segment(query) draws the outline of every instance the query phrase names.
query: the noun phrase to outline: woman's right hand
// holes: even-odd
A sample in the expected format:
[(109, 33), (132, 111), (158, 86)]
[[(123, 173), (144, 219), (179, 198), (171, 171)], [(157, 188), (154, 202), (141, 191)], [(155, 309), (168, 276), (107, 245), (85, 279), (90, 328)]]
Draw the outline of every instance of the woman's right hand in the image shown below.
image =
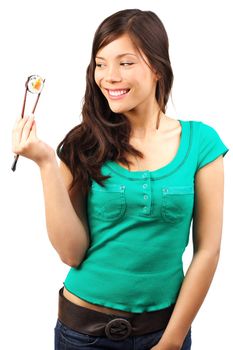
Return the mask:
[(42, 141), (37, 138), (36, 131), (36, 123), (34, 119), (34, 115), (32, 113), (30, 116), (20, 117), (16, 120), (13, 130), (12, 135), (12, 151), (16, 154), (23, 156), (32, 160), (40, 167), (44, 164), (55, 160), (55, 151), (48, 145)]

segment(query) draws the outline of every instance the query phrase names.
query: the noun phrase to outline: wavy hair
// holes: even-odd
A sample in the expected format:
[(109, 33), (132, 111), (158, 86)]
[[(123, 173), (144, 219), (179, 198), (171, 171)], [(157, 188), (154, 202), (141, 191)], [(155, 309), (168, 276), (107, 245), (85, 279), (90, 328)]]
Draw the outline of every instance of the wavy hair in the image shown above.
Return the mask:
[(166, 107), (172, 86), (173, 82), (173, 74), (170, 62), (168, 37), (163, 24), (157, 15), (150, 11), (144, 11), (137, 9), (126, 9), (115, 13), (108, 17), (100, 24), (95, 33), (92, 46), (91, 59), (86, 72), (86, 89), (83, 102), (82, 111), (82, 121), (70, 131), (59, 144), (57, 148), (57, 155), (69, 168), (73, 177), (71, 188), (76, 185), (85, 194), (87, 194), (91, 183), (91, 178), (104, 187), (103, 181), (110, 177), (101, 175), (101, 167), (106, 160), (118, 161), (128, 166), (130, 163), (125, 156), (128, 154), (144, 157), (142, 153), (129, 144), (129, 138), (131, 130), (131, 126), (129, 120), (122, 114), (114, 113), (110, 108), (106, 99), (94, 79), (94, 74), (96, 65), (95, 61), (96, 55), (99, 50), (124, 34), (128, 34), (136, 48), (141, 50), (147, 58), (150, 65), (157, 73), (159, 77), (157, 84), (155, 96), (161, 111), (165, 112)]

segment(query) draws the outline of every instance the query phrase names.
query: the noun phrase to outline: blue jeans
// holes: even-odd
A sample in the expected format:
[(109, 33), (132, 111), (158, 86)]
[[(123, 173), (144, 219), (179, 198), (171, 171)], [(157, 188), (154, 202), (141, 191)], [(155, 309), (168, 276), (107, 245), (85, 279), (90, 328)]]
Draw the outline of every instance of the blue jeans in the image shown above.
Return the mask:
[[(163, 334), (164, 330), (154, 332), (139, 336), (130, 336), (124, 340), (118, 341), (112, 340), (107, 337), (94, 336), (81, 333), (73, 330), (69, 328), (58, 320), (55, 329), (55, 350), (149, 350), (158, 343)], [(181, 350), (191, 350), (191, 328), (186, 337)]]

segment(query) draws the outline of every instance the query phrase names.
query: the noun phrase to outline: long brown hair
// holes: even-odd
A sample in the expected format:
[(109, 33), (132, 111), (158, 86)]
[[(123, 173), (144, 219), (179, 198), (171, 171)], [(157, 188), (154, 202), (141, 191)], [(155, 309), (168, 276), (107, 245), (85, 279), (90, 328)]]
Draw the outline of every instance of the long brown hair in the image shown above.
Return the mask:
[(134, 148), (129, 143), (129, 137), (131, 130), (130, 122), (124, 115), (112, 112), (106, 99), (97, 85), (94, 79), (96, 52), (114, 40), (127, 33), (136, 47), (144, 53), (148, 60), (153, 70), (155, 70), (159, 76), (157, 84), (155, 97), (159, 105), (161, 111), (165, 112), (166, 106), (172, 86), (173, 80), (173, 74), (170, 62), (168, 37), (163, 24), (156, 14), (150, 11), (144, 11), (137, 9), (128, 9), (119, 11), (108, 17), (99, 25), (94, 36), (90, 63), (87, 68), (86, 77), (86, 88), (82, 110), (82, 122), (71, 130), (60, 143), (57, 148), (57, 155), (69, 168), (73, 176), (72, 188), (76, 184), (84, 194), (88, 193), (89, 188), (92, 178), (102, 186), (104, 180), (110, 177), (101, 175), (101, 167), (105, 161), (109, 160), (122, 162), (120, 163), (128, 165), (130, 163), (126, 158), (126, 153), (143, 157), (142, 153)]

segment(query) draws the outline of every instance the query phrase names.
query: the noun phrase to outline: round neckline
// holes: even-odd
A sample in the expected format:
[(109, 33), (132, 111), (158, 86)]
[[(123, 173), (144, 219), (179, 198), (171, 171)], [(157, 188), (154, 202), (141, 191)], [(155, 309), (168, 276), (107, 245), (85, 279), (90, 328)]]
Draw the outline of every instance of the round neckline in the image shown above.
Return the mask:
[(106, 165), (119, 174), (125, 176), (129, 178), (141, 178), (144, 176), (149, 174), (152, 177), (164, 176), (169, 174), (170, 172), (175, 170), (183, 161), (186, 156), (188, 149), (189, 142), (186, 141), (190, 139), (189, 138), (190, 131), (189, 122), (178, 119), (176, 119), (180, 122), (181, 128), (180, 141), (178, 149), (175, 155), (171, 161), (165, 165), (157, 169), (153, 170), (141, 170), (131, 171), (122, 166), (115, 161), (110, 160), (106, 162)]

